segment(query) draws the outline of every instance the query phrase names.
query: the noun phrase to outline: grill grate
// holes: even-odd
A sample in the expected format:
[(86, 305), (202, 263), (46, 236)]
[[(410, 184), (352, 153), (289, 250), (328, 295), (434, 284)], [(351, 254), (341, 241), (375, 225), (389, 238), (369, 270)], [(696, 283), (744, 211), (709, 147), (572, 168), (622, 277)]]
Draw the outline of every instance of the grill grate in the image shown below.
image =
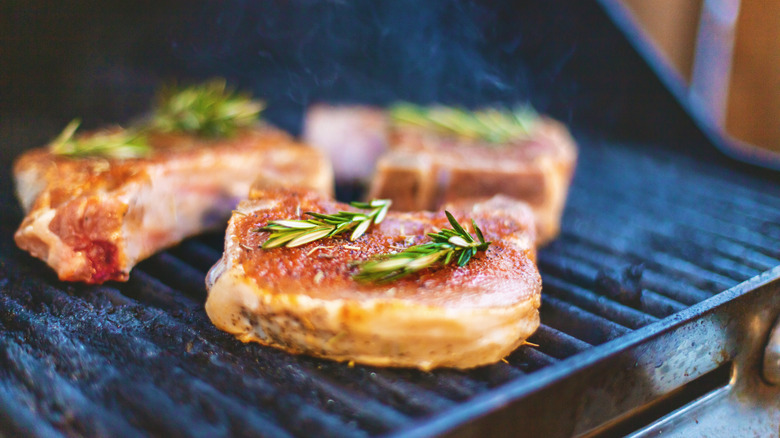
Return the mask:
[(0, 222), (0, 418), (3, 430), (38, 436), (76, 435), (141, 436), (151, 432), (167, 436), (368, 436), (403, 431), (424, 420), (459, 407), (462, 402), (508, 383), (531, 378), (539, 369), (576, 359), (578, 354), (671, 315), (780, 263), (780, 190), (775, 183), (742, 172), (642, 144), (584, 143), (560, 238), (539, 253), (544, 282), (542, 325), (531, 341), (540, 347), (521, 347), (501, 363), (468, 371), (446, 370), (431, 372), (350, 366), (240, 343), (211, 326), (202, 308), (206, 292), (202, 281), (206, 271), (221, 253), (222, 235), (216, 234), (193, 238), (140, 264), (127, 283), (93, 287), (60, 283), (44, 266), (15, 248), (11, 237), (21, 215), (8, 189), (1, 198), (8, 212)]

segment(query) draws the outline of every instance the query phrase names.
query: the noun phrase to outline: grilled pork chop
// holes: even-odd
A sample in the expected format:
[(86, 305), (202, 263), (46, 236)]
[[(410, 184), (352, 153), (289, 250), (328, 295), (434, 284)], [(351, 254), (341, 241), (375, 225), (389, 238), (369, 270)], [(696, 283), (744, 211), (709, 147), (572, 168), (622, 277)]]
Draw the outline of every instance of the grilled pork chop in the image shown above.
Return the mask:
[(551, 240), (558, 234), (564, 205), (576, 162), (576, 148), (565, 127), (558, 122), (543, 118), (536, 121), (530, 136), (507, 144), (498, 145), (442, 134), (415, 127), (395, 127), (390, 136), (391, 150), (379, 159), (368, 197), (393, 199), (395, 207), (403, 210), (436, 209), (445, 203), (460, 199), (488, 197), (499, 193), (527, 202), (534, 211), (538, 246)]
[[(481, 199), (500, 193), (528, 202), (535, 215), (538, 245), (546, 243), (558, 234), (563, 209), (576, 162), (576, 147), (566, 128), (562, 124), (545, 117), (534, 117), (527, 134), (511, 140), (497, 143), (461, 137), (440, 129), (395, 123), (388, 114), (371, 107), (334, 107), (318, 105), (308, 110), (304, 138), (307, 143), (324, 150), (334, 163), (337, 181), (366, 176), (342, 169), (375, 169), (369, 191), (369, 198), (388, 198), (393, 200), (393, 208), (400, 211), (436, 210), (446, 203), (457, 199), (472, 198)], [(347, 142), (333, 141), (341, 138), (350, 138)]]
[(18, 246), (44, 261), (56, 270), (61, 280), (100, 283), (110, 280), (126, 281), (131, 269), (138, 261), (193, 234), (223, 225), (237, 202), (244, 197), (258, 174), (273, 179), (283, 179), (325, 194), (332, 193), (332, 170), (326, 157), (317, 151), (295, 143), (287, 134), (270, 127), (244, 129), (232, 139), (206, 140), (183, 134), (156, 134), (149, 137), (152, 154), (143, 158), (124, 159), (91, 157), (75, 158), (57, 155), (44, 148), (32, 150), (19, 157), (14, 166), (17, 194), (27, 214), (15, 235)]
[(331, 213), (352, 208), (309, 191), (255, 188), (250, 199), (239, 204), (228, 225), (224, 255), (207, 275), (208, 297), (205, 310), (214, 324), (245, 342), (253, 341), (295, 353), (303, 353), (340, 361), (351, 360), (369, 365), (411, 367), (427, 370), (437, 367), (469, 368), (498, 361), (522, 343), (539, 326), (541, 279), (535, 264), (534, 234), (532, 213), (526, 204), (500, 196), (465, 207), (454, 204), (447, 207), (461, 223), (473, 218), (492, 244), (462, 268), (454, 264), (430, 268), (388, 284), (368, 284), (354, 280), (355, 263), (376, 255), (391, 252), (428, 241), (426, 233), (449, 225), (443, 212), (390, 212), (384, 221), (353, 242), (339, 236), (292, 248), (261, 249), (269, 233), (256, 231), (271, 220), (300, 219), (306, 211)]

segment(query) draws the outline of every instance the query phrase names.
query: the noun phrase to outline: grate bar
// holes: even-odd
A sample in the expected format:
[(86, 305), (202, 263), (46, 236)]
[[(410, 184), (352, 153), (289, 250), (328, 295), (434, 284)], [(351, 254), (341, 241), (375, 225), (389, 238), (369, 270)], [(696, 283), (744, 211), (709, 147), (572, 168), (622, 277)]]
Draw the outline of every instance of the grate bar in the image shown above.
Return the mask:
[[(42, 438), (58, 438), (63, 435), (36, 413), (41, 412), (34, 409), (36, 398), (25, 390), (13, 384), (10, 377), (5, 373), (0, 373), (1, 380), (0, 385), (0, 426), (6, 436), (22, 436)], [(8, 345), (5, 339), (0, 345)]]
[(578, 171), (578, 175), (589, 180), (602, 181), (606, 179), (619, 182), (621, 187), (630, 187), (629, 193), (634, 191), (637, 187), (641, 189), (655, 188), (662, 189), (671, 194), (684, 194), (682, 201), (694, 199), (717, 202), (727, 202), (732, 206), (738, 206), (733, 213), (740, 215), (753, 212), (755, 207), (759, 206), (771, 214), (780, 214), (780, 192), (776, 183), (741, 173), (730, 168), (712, 164), (680, 154), (676, 150), (652, 147), (652, 149), (640, 149), (626, 145), (606, 145), (607, 153), (599, 154), (597, 160), (582, 159)]
[[(641, 287), (635, 291), (621, 290), (611, 293), (598, 284), (600, 277), (607, 276), (606, 270), (588, 265), (588, 261), (577, 259), (574, 263), (568, 259), (553, 259), (541, 253), (539, 258), (541, 270), (545, 272), (544, 276), (545, 280), (552, 275), (561, 278), (569, 278), (571, 284), (592, 290), (595, 296), (604, 296), (613, 301), (629, 307), (634, 308), (643, 313), (655, 317), (663, 317), (687, 307), (685, 305), (665, 296)], [(646, 286), (646, 282), (642, 280), (642, 286)], [(647, 272), (643, 270), (642, 275)]]
[[(661, 277), (674, 280), (675, 288), (671, 289), (661, 287), (659, 291), (680, 302), (691, 304), (698, 302), (728, 288), (734, 281), (717, 275), (696, 266), (684, 260), (664, 254), (653, 254), (651, 258), (633, 250), (627, 245), (630, 240), (619, 237), (594, 227), (583, 225), (580, 236), (573, 235), (566, 231), (567, 237), (573, 240), (577, 239), (593, 247), (603, 247), (604, 239), (612, 239), (610, 245), (616, 254), (622, 254), (636, 264), (643, 263), (646, 269), (642, 280), (648, 280), (654, 271), (659, 275), (653, 275), (654, 278)], [(649, 288), (657, 289), (656, 284), (648, 283)], [(698, 277), (699, 273), (706, 277)]]
[(507, 358), (508, 362), (522, 370), (524, 372), (529, 373), (555, 363), (559, 360), (537, 349), (527, 345), (520, 347)]
[(494, 388), (513, 380), (520, 378), (526, 374), (517, 367), (510, 363), (508, 359), (504, 358), (500, 362), (490, 365), (481, 367), (470, 371), (469, 373), (470, 377), (474, 378), (486, 383), (489, 388)]
[[(611, 184), (598, 180), (591, 188), (585, 185), (581, 186), (576, 190), (583, 190), (591, 195), (584, 197), (573, 197), (581, 200), (571, 204), (584, 212), (593, 211), (593, 207), (605, 209), (613, 214), (620, 213), (631, 218), (639, 223), (648, 222), (649, 218), (658, 218), (654, 221), (659, 225), (666, 221), (671, 221), (683, 224), (695, 224), (697, 229), (709, 232), (723, 238), (746, 244), (771, 256), (778, 254), (777, 248), (780, 242), (766, 235), (754, 231), (754, 227), (759, 229), (765, 222), (755, 224), (751, 227), (743, 225), (739, 220), (729, 221), (724, 220), (716, 215), (704, 206), (699, 205), (695, 208), (688, 206), (696, 199), (691, 197), (680, 199), (678, 203), (661, 200), (658, 196), (639, 196), (624, 187), (624, 181), (616, 181)], [(675, 214), (669, 215), (670, 209), (676, 209)], [(626, 228), (625, 223), (619, 224), (622, 228)], [(610, 216), (599, 218), (610, 220)], [(615, 184), (619, 184), (620, 190), (616, 189)], [(639, 216), (636, 212), (643, 212)], [(581, 201), (586, 203), (580, 206)]]
[[(661, 171), (668, 171), (670, 184), (679, 187), (685, 187), (686, 192), (695, 193), (697, 197), (707, 199), (726, 200), (744, 208), (738, 209), (738, 213), (751, 211), (753, 206), (762, 205), (776, 213), (780, 213), (780, 190), (775, 182), (753, 177), (752, 175), (740, 172), (728, 167), (717, 165), (677, 154), (675, 150), (654, 150), (653, 166), (644, 166), (643, 170), (650, 175), (658, 174), (659, 169), (653, 167), (660, 166), (663, 162), (667, 163)], [(622, 151), (619, 146), (610, 157), (610, 161), (622, 160), (626, 155), (627, 151)], [(643, 160), (637, 160), (639, 166), (650, 163)], [(690, 183), (691, 178), (697, 180), (695, 184)], [(730, 196), (724, 197), (724, 193)]]
[(49, 366), (35, 359), (33, 355), (21, 346), (5, 339), (5, 353), (1, 360), (4, 368), (34, 394), (36, 401), (36, 410), (42, 414), (43, 420), (66, 433), (74, 435), (100, 435), (107, 436), (112, 431), (127, 436), (143, 436), (139, 432), (114, 414), (88, 399), (72, 384), (66, 379), (60, 376)]
[[(688, 305), (699, 302), (712, 296), (710, 292), (703, 290), (688, 282), (689, 275), (677, 270), (670, 272), (665, 276), (656, 272), (656, 270), (660, 270), (664, 267), (648, 261), (642, 262), (642, 258), (630, 252), (624, 256), (634, 264), (646, 263), (642, 276), (642, 284), (678, 302)], [(567, 239), (572, 240), (578, 239), (582, 244), (595, 248), (603, 248), (602, 243), (597, 236), (593, 237), (589, 236), (573, 236), (567, 232)], [(678, 278), (668, 279), (668, 277), (673, 274)]]
[(542, 319), (547, 324), (586, 342), (592, 345), (598, 345), (628, 333), (630, 329), (604, 318), (591, 313), (571, 304), (550, 296), (543, 301), (541, 311)]
[[(544, 250), (540, 254), (540, 260), (543, 271), (547, 272), (558, 273), (561, 277), (570, 279), (579, 286), (592, 289), (599, 294), (604, 293), (597, 284), (599, 276), (607, 272), (603, 266), (615, 266), (619, 272), (628, 260), (602, 252), (600, 248), (595, 248), (582, 245), (576, 242), (571, 242), (564, 236), (565, 243), (560, 245), (561, 249), (555, 248), (555, 252), (565, 255), (578, 263), (562, 264), (556, 261), (546, 259)], [(688, 306), (660, 293), (644, 288), (648, 285), (644, 278), (651, 269), (642, 269), (642, 277), (640, 281), (641, 290), (637, 291), (640, 295), (638, 309), (643, 312), (656, 317), (664, 317), (681, 310)], [(698, 291), (706, 296), (710, 296), (706, 292)], [(640, 264), (628, 266), (644, 266)]]
[[(107, 330), (106, 322), (111, 322), (116, 326), (102, 337), (95, 346), (97, 350), (109, 353), (116, 360), (122, 363), (136, 363), (140, 366), (145, 366), (155, 361), (149, 358), (169, 356), (160, 354), (166, 350), (179, 350), (186, 347), (181, 335), (170, 331), (178, 325), (169, 321), (164, 321), (168, 316), (158, 311), (151, 310), (143, 306), (136, 305), (118, 309), (106, 318), (102, 318), (89, 315), (77, 318), (88, 322), (88, 327), (81, 327), (90, 330)], [(193, 347), (199, 351), (190, 353), (195, 356), (187, 360), (170, 364), (161, 364), (158, 371), (158, 380), (147, 388), (148, 392), (134, 393), (135, 389), (125, 389), (128, 403), (132, 403), (140, 397), (143, 402), (139, 401), (138, 405), (126, 406), (131, 409), (135, 408), (157, 412), (170, 405), (158, 399), (172, 390), (175, 394), (179, 386), (167, 387), (172, 382), (178, 382), (185, 387), (190, 386), (185, 384), (187, 380), (181, 381), (185, 376), (181, 374), (165, 377), (167, 370), (181, 370), (180, 365), (190, 366), (192, 360), (196, 361), (196, 366), (203, 372), (214, 365), (227, 364), (226, 361), (214, 361), (213, 353), (207, 353), (204, 361), (197, 361), (198, 352), (202, 354), (201, 347), (204, 342), (200, 342), (201, 348)], [(139, 323), (133, 322), (137, 318), (148, 321), (155, 321), (151, 324), (162, 324), (166, 329), (166, 333), (158, 333), (153, 330), (148, 333), (138, 333)], [(341, 436), (347, 433), (350, 429), (359, 434), (355, 429), (340, 423), (333, 427), (329, 436)], [(62, 292), (45, 286), (46, 293), (42, 296), (60, 295), (48, 299), (54, 304), (60, 299)], [(222, 370), (217, 369), (206, 374), (212, 376), (235, 375), (235, 370), (228, 369)], [(156, 341), (163, 342), (163, 348), (144, 339), (145, 334), (157, 337)], [(164, 404), (156, 407), (148, 405), (144, 397), (157, 397), (153, 400)], [(234, 392), (230, 391), (234, 397), (254, 396), (257, 392)], [(181, 425), (161, 424), (155, 424), (156, 428), (171, 426), (172, 430), (179, 430)], [(239, 413), (231, 412), (236, 423), (246, 410), (245, 406)], [(298, 416), (295, 412), (289, 412), (280, 418), (294, 419)], [(199, 401), (197, 397), (193, 401), (191, 393), (186, 399), (182, 400), (185, 404)], [(267, 400), (279, 399), (279, 394), (274, 390)], [(77, 311), (70, 302), (68, 311), (63, 313), (72, 314)], [(317, 430), (322, 431), (330, 421), (318, 424)], [(227, 385), (223, 388), (244, 388), (244, 385)], [(218, 351), (223, 350), (215, 346), (204, 348), (211, 351)], [(289, 403), (288, 405), (297, 410), (301, 403)], [(200, 403), (210, 404), (209, 398), (201, 398)], [(178, 329), (185, 331), (193, 331), (186, 326)], [(286, 424), (287, 428), (297, 429), (293, 424)], [(148, 330), (149, 322), (145, 322), (143, 330)], [(157, 387), (167, 388), (168, 392), (163, 392)], [(125, 386), (128, 382), (122, 382), (118, 386)], [(82, 310), (88, 309), (82, 305), (79, 305)], [(144, 314), (151, 314), (151, 317), (143, 317)], [(79, 360), (84, 361), (86, 357), (82, 356)], [(312, 411), (307, 408), (310, 418)], [(317, 417), (323, 417), (318, 412)], [(222, 406), (219, 410), (226, 410)], [(118, 350), (117, 346), (123, 347)], [(252, 368), (243, 368), (247, 370)]]
[(197, 301), (186, 295), (181, 294), (175, 289), (162, 282), (148, 273), (141, 270), (136, 270), (131, 277), (128, 282), (117, 285), (118, 289), (127, 297), (136, 301), (144, 303), (146, 305), (151, 305), (158, 309), (173, 312), (184, 312), (189, 313), (202, 312), (203, 306), (202, 301)]
[[(115, 381), (123, 373), (110, 364), (116, 362), (131, 370), (144, 362), (161, 362), (157, 380), (149, 382), (143, 374), (132, 377), (132, 386), (139, 388), (140, 393), (134, 393), (135, 389), (125, 389), (129, 404), (144, 412), (137, 415), (148, 416), (145, 412), (149, 410), (148, 419), (155, 427), (164, 429), (175, 435), (212, 436), (216, 434), (222, 435), (228, 432), (216, 430), (210, 424), (191, 420), (186, 424), (182, 424), (179, 419), (159, 419), (153, 414), (160, 411), (148, 404), (158, 403), (160, 409), (173, 406), (212, 406), (209, 410), (227, 415), (232, 425), (248, 427), (253, 430), (262, 430), (270, 436), (286, 437), (289, 433), (265, 419), (247, 406), (231, 401), (217, 391), (181, 369), (178, 362), (169, 363), (162, 349), (139, 336), (124, 340), (121, 351), (110, 351), (111, 358), (101, 357), (97, 352), (111, 350), (112, 341), (120, 335), (120, 325), (116, 325), (111, 335), (100, 344), (67, 346), (74, 344), (74, 333), (63, 332), (56, 328), (46, 328), (38, 322), (46, 316), (32, 315), (19, 305), (13, 310), (25, 320), (18, 320), (23, 331), (36, 333), (36, 345), (47, 346), (52, 357), (57, 358), (57, 367), (79, 376), (79, 380), (92, 381), (100, 378), (100, 385), (95, 385), (103, 388), (102, 394), (93, 394), (101, 399), (112, 392), (112, 386), (121, 392), (128, 382)], [(85, 329), (92, 330), (101, 322), (95, 315), (85, 314), (78, 319), (92, 318), (98, 320), (97, 324), (88, 323)], [(169, 395), (179, 392), (186, 387), (186, 399), (172, 400)], [(103, 326), (112, 319), (104, 318)], [(194, 419), (202, 417), (193, 412)], [(86, 306), (80, 313), (88, 313)], [(107, 431), (119, 429), (109, 427)], [(179, 382), (187, 385), (176, 386)], [(218, 424), (227, 424), (224, 420)], [(152, 400), (144, 399), (153, 396)]]
[(448, 399), (456, 401), (462, 401), (473, 397), (483, 386), (476, 382), (469, 382), (465, 376), (448, 372), (449, 370), (440, 370), (435, 372), (422, 372), (417, 370), (388, 368), (377, 371), (389, 379), (402, 379), (414, 382), (414, 384)]
[(542, 323), (534, 334), (529, 338), (529, 342), (538, 345), (537, 350), (555, 359), (564, 359), (586, 350), (592, 347), (592, 345), (555, 328), (550, 327), (546, 323)]
[(585, 310), (629, 328), (636, 329), (656, 321), (658, 319), (612, 300), (604, 296), (599, 295), (555, 277), (546, 274), (544, 280), (545, 294), (575, 305)]
[(345, 416), (352, 416), (365, 428), (370, 431), (385, 431), (401, 427), (412, 422), (409, 417), (383, 404), (387, 401), (383, 398), (381, 403), (375, 399), (367, 397), (330, 382), (329, 379), (311, 367), (301, 366), (297, 369), (293, 369), (287, 365), (294, 374), (298, 374), (326, 397), (325, 404), (331, 412), (338, 412)]
[[(711, 241), (703, 245), (698, 243), (702, 239), (701, 234), (707, 230), (703, 228), (694, 228), (689, 226), (690, 222), (679, 222), (662, 219), (651, 221), (642, 220), (638, 221), (632, 217), (632, 212), (624, 211), (622, 207), (615, 207), (608, 222), (616, 230), (624, 229), (626, 223), (633, 221), (631, 228), (632, 232), (641, 231), (644, 243), (655, 251), (672, 254), (678, 253), (682, 255), (684, 259), (692, 260), (702, 263), (706, 268), (723, 273), (738, 281), (745, 278), (741, 272), (735, 276), (732, 271), (746, 268), (751, 269), (749, 264), (745, 264), (745, 260), (734, 256), (733, 252), (724, 252), (714, 248)], [(713, 235), (715, 241), (730, 241), (731, 237), (721, 234), (707, 233)], [(600, 205), (606, 207), (609, 201), (605, 200)], [(722, 269), (718, 264), (712, 265), (713, 260), (726, 268)], [(756, 273), (748, 274), (748, 278)]]
[[(130, 424), (85, 396), (81, 391), (70, 383), (68, 378), (60, 375), (51, 365), (37, 360), (28, 350), (32, 347), (27, 347), (6, 335), (3, 339), (3, 353), (0, 358), (4, 371), (11, 374), (35, 396), (38, 402), (38, 412), (42, 413), (49, 423), (57, 424), (60, 416), (73, 418), (80, 429), (71, 430), (71, 433), (99, 435), (105, 435), (110, 431), (121, 431), (124, 436), (142, 436)], [(38, 346), (48, 352), (53, 349), (56, 356), (65, 360), (60, 365), (72, 369), (72, 376), (80, 376), (79, 369), (72, 366), (81, 367), (76, 361), (81, 355), (78, 343), (65, 336), (57, 336), (36, 323), (36, 317), (9, 297), (3, 296), (0, 300), (0, 316), (3, 328), (7, 333), (16, 328), (38, 344)], [(72, 426), (63, 423), (62, 428), (68, 429)], [(63, 342), (51, 342), (54, 337)]]
[(663, 318), (683, 310), (688, 307), (683, 304), (666, 296), (649, 289), (642, 289), (641, 294), (641, 308), (649, 314), (659, 318)]
[[(322, 376), (315, 378), (315, 370), (300, 363), (292, 363), (286, 360), (288, 354), (272, 349), (259, 347), (250, 349), (258, 354), (256, 360), (261, 361), (265, 366), (284, 371), (274, 374), (277, 384), (283, 386), (308, 387), (315, 394), (319, 394), (318, 402), (322, 404), (325, 411), (330, 411), (345, 416), (357, 416), (359, 423), (368, 430), (385, 430), (405, 424), (409, 420), (402, 415), (380, 404), (327, 382)], [(208, 328), (217, 333), (201, 311), (197, 311), (197, 320), (188, 321)], [(228, 362), (246, 362), (231, 354), (222, 359)], [(150, 284), (156, 283), (162, 285), (158, 280), (148, 276), (145, 283)], [(225, 334), (225, 342), (234, 345), (238, 342)], [(168, 326), (178, 326), (180, 322), (171, 320), (169, 316)], [(175, 307), (164, 309), (176, 312), (179, 302), (174, 300)], [(256, 367), (257, 363), (249, 362), (243, 366)], [(225, 350), (225, 344), (214, 346)], [(249, 346), (239, 345), (239, 348), (249, 349)], [(170, 291), (164, 294), (179, 295), (174, 292)], [(164, 338), (154, 340), (158, 342), (165, 342)], [(161, 299), (156, 299), (156, 304), (162, 303)], [(184, 325), (182, 330), (187, 330)]]
[(358, 388), (371, 396), (381, 399), (410, 416), (419, 416), (446, 409), (455, 405), (453, 401), (442, 396), (437, 393), (413, 384), (408, 380), (394, 376), (385, 370), (357, 365), (353, 367), (345, 367), (341, 364), (323, 363), (317, 368), (336, 379), (342, 384), (354, 389)]

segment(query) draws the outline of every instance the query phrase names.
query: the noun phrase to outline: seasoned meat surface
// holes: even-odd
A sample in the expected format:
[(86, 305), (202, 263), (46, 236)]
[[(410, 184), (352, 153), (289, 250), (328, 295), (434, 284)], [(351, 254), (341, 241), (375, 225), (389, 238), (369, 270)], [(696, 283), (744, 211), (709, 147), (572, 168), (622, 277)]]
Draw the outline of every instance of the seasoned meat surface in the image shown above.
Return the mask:
[(353, 242), (344, 237), (325, 239), (295, 248), (260, 249), (268, 234), (256, 230), (272, 220), (303, 218), (306, 211), (329, 213), (352, 208), (308, 191), (283, 189), (254, 189), (252, 199), (240, 203), (229, 224), (223, 258), (212, 269), (207, 278), (209, 293), (206, 309), (211, 320), (220, 328), (236, 335), (243, 341), (254, 341), (299, 353), (385, 366), (409, 366), (427, 369), (441, 366), (465, 368), (497, 361), (521, 344), (538, 327), (541, 281), (535, 264), (534, 235), (531, 210), (523, 203), (499, 196), (481, 203), (465, 205), (451, 204), (448, 208), (462, 224), (473, 218), (492, 243), (486, 252), (480, 252), (465, 266), (450, 265), (431, 268), (388, 284), (377, 285), (357, 282), (351, 277), (358, 269), (356, 263), (379, 254), (399, 251), (404, 248), (429, 241), (425, 233), (450, 226), (443, 212), (390, 213), (381, 224), (372, 226), (366, 234)]
[(306, 114), (305, 136), (307, 143), (324, 150), (333, 161), (337, 181), (370, 181), (368, 198), (392, 198), (394, 209), (402, 211), (436, 210), (446, 203), (459, 199), (483, 199), (500, 193), (527, 202), (534, 212), (539, 246), (551, 240), (558, 234), (564, 205), (575, 167), (577, 154), (576, 145), (564, 125), (549, 118), (541, 117), (535, 120), (527, 137), (503, 143), (494, 143), (461, 137), (429, 128), (395, 124), (384, 110), (372, 107), (313, 105)]
[(187, 135), (159, 134), (149, 137), (154, 152), (146, 158), (114, 159), (96, 157), (74, 158), (56, 155), (44, 148), (32, 150), (19, 157), (14, 166), (17, 194), (27, 214), (15, 235), (16, 245), (51, 265), (62, 280), (100, 283), (110, 280), (126, 281), (132, 267), (140, 260), (193, 234), (223, 225), (239, 199), (243, 198), (259, 174), (271, 179), (284, 179), (326, 194), (332, 193), (332, 171), (326, 158), (319, 152), (295, 143), (287, 134), (269, 127), (245, 130), (233, 138), (222, 140), (203, 140)]

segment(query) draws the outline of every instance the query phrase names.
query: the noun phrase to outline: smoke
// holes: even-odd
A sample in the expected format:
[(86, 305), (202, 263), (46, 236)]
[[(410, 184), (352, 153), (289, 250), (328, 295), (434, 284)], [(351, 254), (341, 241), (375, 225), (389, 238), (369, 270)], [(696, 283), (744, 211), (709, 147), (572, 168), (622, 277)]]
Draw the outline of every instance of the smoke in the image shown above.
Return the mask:
[(0, 20), (9, 32), (2, 49), (7, 62), (0, 64), (0, 119), (32, 120), (11, 125), (36, 127), (13, 137), (23, 139), (15, 149), (37, 145), (56, 134), (72, 117), (82, 117), (85, 129), (131, 120), (146, 111), (158, 86), (169, 80), (192, 81), (218, 76), (268, 102), (267, 118), (296, 134), (307, 106), (315, 102), (345, 102), (384, 105), (400, 99), (425, 104), (434, 102), (471, 107), (528, 103), (577, 129), (586, 129), (601, 136), (611, 135), (647, 139), (665, 137), (673, 144), (698, 138), (688, 117), (607, 16), (602, 6), (612, 2), (588, 0), (201, 0), (141, 0), (131, 3), (75, 0), (66, 7), (53, 9), (43, 0), (10, 2)]
[[(36, 105), (37, 110), (84, 116), (86, 126), (126, 119), (147, 107), (154, 89), (166, 80), (192, 81), (218, 76), (268, 102), (267, 118), (284, 128), (297, 133), (306, 107), (314, 102), (355, 103), (385, 105), (400, 99), (422, 104), (435, 102), (472, 107), (526, 103), (571, 125), (610, 131), (617, 127), (626, 132), (671, 132), (668, 120), (685, 120), (684, 114), (670, 117), (668, 94), (609, 19), (598, 2), (583, 0), (262, 0), (172, 0), (144, 1), (137, 7), (114, 2), (98, 8), (89, 0), (80, 0), (79, 7), (62, 16), (18, 28), (38, 42), (34, 51), (20, 47), (13, 58), (15, 90), (45, 90), (45, 104)], [(57, 66), (53, 68), (36, 68), (37, 76), (25, 73), (24, 67)], [(20, 97), (18, 102), (44, 102)]]
[(571, 118), (571, 103), (579, 98), (572, 79), (566, 77), (567, 65), (578, 49), (570, 28), (575, 30), (576, 6), (561, 16), (561, 5), (551, 6), (512, 1), (475, 2), (434, 0), (423, 2), (409, 0), (341, 1), (236, 1), (207, 2), (200, 12), (173, 36), (175, 57), (185, 64), (188, 73), (196, 77), (224, 76), (268, 100), (270, 116), (294, 131), (298, 129), (301, 110), (313, 102), (346, 102), (384, 105), (400, 99), (424, 104), (435, 102), (472, 107), (498, 104), (511, 105), (530, 102), (542, 111), (554, 110), (554, 102), (563, 109), (562, 117)]

